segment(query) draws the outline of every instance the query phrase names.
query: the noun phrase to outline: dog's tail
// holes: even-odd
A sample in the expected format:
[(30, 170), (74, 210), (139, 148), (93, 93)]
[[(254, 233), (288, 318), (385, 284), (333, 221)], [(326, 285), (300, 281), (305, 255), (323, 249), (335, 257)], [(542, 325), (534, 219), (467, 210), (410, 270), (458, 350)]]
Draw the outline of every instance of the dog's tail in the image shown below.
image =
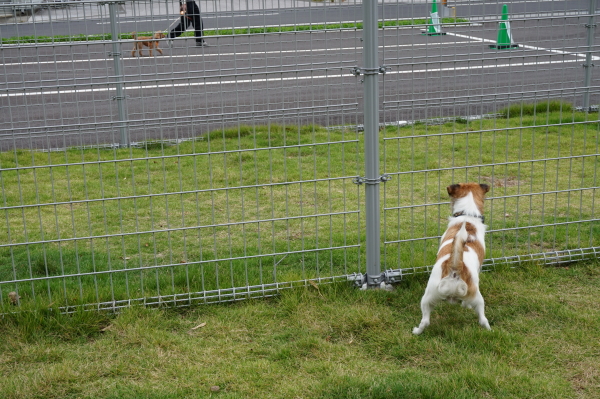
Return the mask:
[(469, 235), (466, 229), (466, 221), (457, 233), (453, 241), (451, 254), (449, 259), (448, 259), (450, 271), (446, 277), (442, 279), (438, 287), (440, 294), (448, 298), (464, 297), (467, 293), (468, 287), (461, 277), (462, 272), (464, 268), (463, 255), (464, 251), (464, 247), (468, 239)]
[(132, 32), (131, 34), (133, 39), (136, 40), (137, 38), (137, 32)]
[(468, 239), (469, 235), (466, 229), (466, 222), (463, 223), (460, 229), (457, 233), (452, 244), (453, 246), (450, 260), (451, 264), (451, 269), (454, 273), (455, 270), (459, 275), (463, 266), (463, 259), (464, 247)]

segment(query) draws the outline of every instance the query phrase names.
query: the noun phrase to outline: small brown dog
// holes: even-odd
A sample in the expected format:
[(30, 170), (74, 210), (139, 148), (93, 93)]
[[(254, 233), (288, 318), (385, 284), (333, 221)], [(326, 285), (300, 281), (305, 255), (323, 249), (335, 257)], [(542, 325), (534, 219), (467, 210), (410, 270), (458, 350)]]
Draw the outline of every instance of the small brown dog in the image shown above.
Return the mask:
[(144, 46), (148, 47), (149, 51), (149, 56), (153, 56), (153, 49), (156, 49), (162, 56), (163, 52), (159, 47), (159, 39), (165, 38), (166, 36), (163, 32), (157, 31), (151, 36), (137, 36), (137, 32), (131, 32), (134, 40), (134, 47), (132, 51), (132, 57), (134, 57), (137, 50), (139, 56), (143, 56), (142, 51)]

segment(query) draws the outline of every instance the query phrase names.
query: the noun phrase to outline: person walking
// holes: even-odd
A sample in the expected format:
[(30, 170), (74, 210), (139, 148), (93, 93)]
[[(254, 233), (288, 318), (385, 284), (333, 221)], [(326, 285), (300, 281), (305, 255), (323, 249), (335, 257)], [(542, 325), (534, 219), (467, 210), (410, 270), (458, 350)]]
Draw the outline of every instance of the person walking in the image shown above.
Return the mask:
[(203, 34), (203, 23), (200, 14), (200, 9), (194, 0), (179, 0), (181, 18), (180, 22), (169, 34), (169, 38), (174, 39), (172, 38), (178, 37), (192, 24), (195, 30), (196, 46), (205, 47), (209, 45), (204, 41)]

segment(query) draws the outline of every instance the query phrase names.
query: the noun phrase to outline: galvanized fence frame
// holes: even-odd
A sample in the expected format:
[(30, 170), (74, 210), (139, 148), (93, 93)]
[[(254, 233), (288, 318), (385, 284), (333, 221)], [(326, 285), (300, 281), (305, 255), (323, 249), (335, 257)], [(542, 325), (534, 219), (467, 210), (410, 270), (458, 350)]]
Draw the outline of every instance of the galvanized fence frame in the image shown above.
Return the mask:
[[(578, 37), (586, 37), (584, 44), (556, 46), (548, 39), (521, 46), (521, 51), (484, 50), (500, 30), (502, 2), (490, 5), (411, 3), (379, 2), (315, 3), (288, 0), (283, 2), (199, 2), (211, 48), (193, 49), (192, 37), (158, 41), (166, 54), (138, 60), (128, 56), (133, 41), (124, 35), (125, 25), (139, 31), (163, 30), (179, 17), (174, 2), (67, 2), (54, 9), (41, 2), (32, 5), (47, 11), (31, 16), (31, 24), (7, 23), (21, 38), (28, 27), (36, 38), (30, 43), (2, 43), (0, 49), (6, 80), (0, 90), (2, 105), (8, 111), (0, 128), (4, 158), (0, 159), (1, 207), (6, 226), (3, 238), (0, 295), (1, 306), (57, 306), (67, 313), (81, 308), (114, 310), (133, 305), (180, 306), (269, 296), (296, 285), (347, 280), (368, 288), (399, 281), (403, 275), (428, 272), (446, 218), (448, 203), (442, 194), (446, 185), (465, 179), (490, 183), (494, 187), (487, 202), (490, 246), (485, 267), (531, 261), (553, 264), (597, 257), (600, 248), (596, 207), (598, 158), (598, 85), (594, 83), (596, 0), (579, 1), (576, 8), (563, 1), (547, 2), (550, 8), (511, 16), (511, 24), (531, 29), (579, 26)], [(569, 155), (545, 153), (511, 158), (512, 133), (524, 144), (535, 134), (510, 124), (496, 113), (507, 105), (567, 99), (584, 111), (560, 109), (560, 123), (539, 117), (522, 122), (532, 129), (556, 130), (572, 142), (558, 147)], [(582, 64), (580, 75), (557, 88), (532, 89), (524, 82), (509, 81), (512, 92), (503, 91), (503, 82), (490, 83), (491, 93), (457, 93), (451, 85), (480, 77), (479, 71), (544, 72), (554, 57), (563, 59), (567, 68)], [(77, 28), (90, 37), (99, 34), (89, 25), (77, 24), (76, 14), (103, 26), (100, 38), (72, 41)], [(449, 147), (479, 152), (477, 159), (441, 161)], [(575, 185), (558, 181), (564, 164), (582, 163), (567, 172), (580, 180)], [(579, 204), (579, 214), (561, 216), (563, 202)], [(543, 180), (554, 173), (556, 184), (538, 185), (537, 166), (543, 167)], [(435, 8), (442, 17), (466, 16), (467, 21), (436, 23)], [(504, 139), (504, 160), (485, 160), (487, 153), (499, 153)], [(425, 55), (402, 56), (401, 49), (424, 50)], [(401, 25), (405, 15), (430, 19)], [(59, 71), (70, 62), (73, 80)], [(289, 12), (302, 21), (288, 24), (284, 13)], [(255, 23), (277, 29), (257, 33)], [(48, 26), (55, 39), (40, 40)], [(440, 158), (433, 168), (420, 158)], [(63, 43), (55, 35), (62, 30), (69, 39)], [(533, 140), (552, 140), (548, 131)], [(542, 238), (548, 229), (555, 229), (551, 240)], [(306, 62), (290, 56), (306, 53)], [(409, 80), (425, 82), (425, 91)], [(243, 19), (245, 32), (235, 30)], [(361, 9), (360, 18), (347, 11)], [(541, 203), (541, 215), (531, 210)], [(574, 150), (583, 141), (585, 151)], [(508, 170), (516, 165), (518, 177)]]
[[(447, 85), (447, 89), (421, 93), (409, 90), (412, 95), (399, 100), (383, 98), (383, 114), (392, 109), (398, 115), (414, 115), (416, 108), (420, 118), (384, 123), (383, 153), (382, 180), (393, 180), (384, 191), (384, 268), (354, 278), (360, 283), (376, 286), (383, 281), (394, 281), (403, 275), (428, 272), (449, 212), (443, 188), (455, 181), (475, 181), (487, 183), (492, 187), (487, 199), (488, 249), (484, 269), (490, 269), (499, 264), (513, 265), (528, 262), (559, 264), (599, 257), (598, 218), (595, 204), (598, 187), (597, 183), (598, 137), (596, 122), (598, 118), (598, 86), (592, 79), (593, 61), (598, 60), (594, 37), (596, 33), (597, 1), (585, 1), (570, 9), (566, 2), (548, 2), (549, 8), (509, 15), (507, 5), (499, 2), (478, 8), (487, 12), (471, 14), (469, 21), (482, 27), (462, 29), (458, 25), (436, 25), (434, 13), (450, 15), (455, 9), (442, 10), (433, 2), (430, 23), (424, 44), (433, 56), (425, 56), (423, 64), (416, 66), (414, 60), (399, 57), (388, 59), (383, 51), (384, 60), (381, 70), (384, 82), (391, 76), (384, 71), (410, 69), (413, 75), (423, 76), (431, 88)], [(505, 77), (501, 81), (490, 72), (487, 76), (496, 81), (474, 95), (461, 80), (460, 71), (478, 70), (484, 73), (488, 67)], [(551, 69), (557, 64), (567, 79), (548, 85), (534, 74), (524, 79), (522, 71), (542, 74)], [(578, 41), (569, 41), (554, 32), (556, 25), (576, 27)], [(517, 126), (510, 124), (505, 107), (510, 105), (517, 105), (507, 112), (522, 119)], [(431, 157), (435, 166), (419, 167), (418, 150), (423, 158)], [(405, 161), (400, 158), (401, 148), (412, 148), (412, 158)], [(534, 150), (534, 141), (544, 139), (545, 153)], [(543, 109), (536, 108), (529, 117), (525, 103), (538, 103)], [(500, 143), (504, 146), (500, 160), (492, 159)], [(584, 150), (586, 139), (592, 139), (593, 146)], [(475, 108), (475, 113), (456, 110)], [(466, 78), (477, 78), (479, 74), (467, 74)], [(568, 100), (573, 106), (561, 104), (561, 100)], [(551, 106), (558, 107), (551, 118)], [(493, 118), (494, 122), (484, 123), (485, 118)], [(453, 71), (445, 80), (445, 70)], [(545, 209), (551, 201), (554, 208)], [(475, 145), (468, 141), (475, 136)]]

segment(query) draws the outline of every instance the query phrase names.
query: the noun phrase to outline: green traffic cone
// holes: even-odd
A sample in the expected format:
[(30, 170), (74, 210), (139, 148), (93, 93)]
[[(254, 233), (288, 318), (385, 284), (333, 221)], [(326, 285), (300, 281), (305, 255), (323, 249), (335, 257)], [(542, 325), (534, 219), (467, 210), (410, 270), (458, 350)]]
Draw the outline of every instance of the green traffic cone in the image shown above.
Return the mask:
[(431, 17), (428, 21), (428, 29), (422, 33), (425, 35), (444, 35), (447, 34), (441, 31), (441, 26), (439, 14), (438, 15), (436, 0), (433, 0), (431, 15)]
[(512, 43), (512, 35), (510, 26), (510, 22), (508, 16), (508, 6), (504, 3), (502, 10), (502, 15), (501, 20), (499, 24), (499, 28), (497, 38), (497, 44), (488, 46), (492, 49), (503, 49), (518, 48), (520, 45)]

